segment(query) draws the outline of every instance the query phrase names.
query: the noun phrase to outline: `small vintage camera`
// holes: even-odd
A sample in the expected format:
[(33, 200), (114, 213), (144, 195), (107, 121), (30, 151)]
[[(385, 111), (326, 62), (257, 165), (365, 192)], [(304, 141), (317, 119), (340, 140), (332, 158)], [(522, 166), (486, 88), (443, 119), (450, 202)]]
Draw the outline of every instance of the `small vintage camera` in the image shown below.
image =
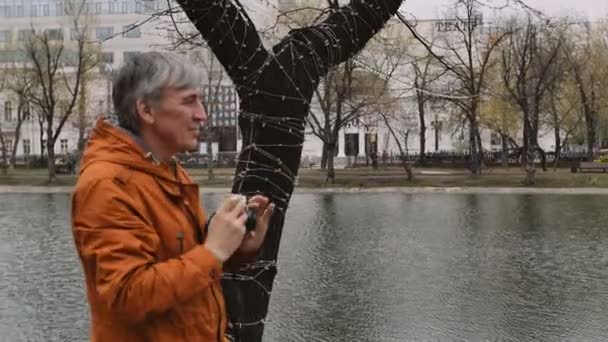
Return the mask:
[(247, 219), (245, 224), (246, 230), (246, 232), (249, 232), (255, 229), (257, 222), (257, 214), (255, 209), (251, 208), (247, 208), (246, 210), (247, 214)]
[(241, 197), (241, 204), (246, 207), (246, 211), (247, 217), (245, 225), (246, 229), (246, 232), (249, 232), (255, 229), (257, 221), (257, 216), (256, 209), (247, 207), (247, 202), (248, 204), (249, 197), (242, 195), (234, 195)]

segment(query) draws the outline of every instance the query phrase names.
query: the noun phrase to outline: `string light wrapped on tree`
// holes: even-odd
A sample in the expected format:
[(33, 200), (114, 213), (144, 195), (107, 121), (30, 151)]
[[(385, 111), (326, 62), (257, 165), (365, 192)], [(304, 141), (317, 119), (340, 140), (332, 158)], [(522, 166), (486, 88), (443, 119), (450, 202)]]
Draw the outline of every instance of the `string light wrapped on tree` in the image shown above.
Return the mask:
[(324, 21), (314, 26), (293, 30), (269, 51), (263, 46), (255, 26), (238, 0), (216, 0), (210, 1), (178, 0), (182, 8), (223, 65), (236, 87), (240, 101), (239, 125), (244, 140), (239, 156), (232, 192), (246, 195), (266, 194), (276, 206), (265, 244), (256, 261), (242, 266), (237, 274), (224, 274), (223, 285), (229, 317), (229, 337), (236, 341), (261, 341), (273, 283), (277, 270), (276, 263), (284, 220), (298, 172), (304, 138), (305, 118), (310, 108), (310, 101), (320, 80), (329, 70), (360, 51), (398, 9), (403, 0), (352, 0), (347, 6), (339, 7), (337, 1), (329, 1), (331, 9)]

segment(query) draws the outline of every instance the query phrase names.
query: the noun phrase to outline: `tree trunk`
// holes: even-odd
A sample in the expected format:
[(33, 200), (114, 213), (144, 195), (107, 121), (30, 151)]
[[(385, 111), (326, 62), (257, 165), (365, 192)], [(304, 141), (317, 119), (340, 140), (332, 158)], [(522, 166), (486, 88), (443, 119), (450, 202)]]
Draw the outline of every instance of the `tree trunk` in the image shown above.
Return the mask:
[(21, 137), (20, 133), (23, 120), (24, 112), (23, 114), (24, 107), (23, 109), (23, 104), (20, 104), (17, 110), (17, 121), (15, 131), (15, 137), (14, 139), (15, 141), (12, 148), (10, 159), (10, 167), (13, 169), (17, 168), (16, 167), (16, 155), (18, 146), (21, 139)]
[(596, 131), (595, 116), (592, 110), (586, 106), (585, 107), (584, 112), (586, 127), (587, 153), (587, 157), (588, 161), (593, 161), (594, 157), (594, 151), (596, 140)]
[(535, 175), (536, 174), (535, 161), (534, 163), (535, 157), (534, 150), (530, 148), (529, 148), (527, 153), (526, 172), (526, 185), (534, 185), (536, 180)]
[(328, 153), (327, 152), (327, 145), (324, 141), (322, 147), (321, 165), (320, 166), (322, 170), (326, 170), (327, 168)]
[[(360, 50), (400, 7), (402, 0), (354, 0), (347, 6), (331, 11), (321, 24), (290, 31), (289, 36), (282, 40), (269, 51), (265, 49), (255, 27), (243, 9), (232, 1), (222, 0), (207, 2), (188, 0), (178, 0), (181, 6), (226, 70), (236, 87), (240, 101), (239, 125), (243, 136), (243, 144), (239, 159), (247, 162), (238, 165), (235, 171), (232, 192), (250, 196), (261, 193), (269, 197), (275, 207), (263, 248), (252, 263), (245, 265), (234, 273), (225, 273), (222, 282), (230, 324), (228, 334), (233, 341), (261, 342), (273, 283), (277, 270), (276, 264), (285, 216), (293, 191), (300, 164), (306, 124), (305, 116), (309, 113), (311, 99), (320, 80), (331, 68), (343, 62)], [(328, 154), (330, 168), (333, 155)], [(268, 174), (269, 167), (276, 172)]]
[(2, 160), (2, 164), (1, 166), (3, 175), (6, 176), (8, 175), (8, 157), (6, 149), (5, 142), (2, 131), (0, 128), (0, 149)]
[(405, 143), (405, 151), (400, 142), (400, 140), (396, 133), (392, 127), (389, 123), (387, 116), (381, 113), (380, 115), (383, 119), (390, 133), (395, 141), (400, 152), (400, 156), (401, 164), (404, 168), (407, 174), (407, 180), (412, 181), (414, 177), (412, 168), (407, 161), (407, 135), (410, 133), (406, 134)]
[(335, 184), (335, 177), (334, 158), (335, 144), (330, 142), (327, 146), (326, 159), (327, 157), (327, 172), (326, 183), (329, 184)]
[(83, 152), (85, 145), (85, 133), (87, 124), (86, 120), (87, 104), (87, 74), (82, 75), (81, 87), (81, 91), (79, 95), (78, 112), (78, 139), (77, 148), (79, 152)]
[(417, 90), (416, 92), (417, 94), (418, 110), (420, 126), (420, 137), (419, 135), (420, 143), (420, 162), (423, 166), (425, 161), (426, 141), (426, 128), (425, 115), (424, 100), (423, 96), (424, 96), (421, 92)]
[(40, 154), (41, 159), (43, 159), (45, 154), (45, 150), (47, 149), (44, 142), (44, 133), (45, 129), (44, 124), (44, 120), (40, 113), (38, 118), (39, 130), (39, 142), (41, 149), (41, 156)]
[(16, 167), (16, 154), (19, 142), (19, 133), (18, 135), (16, 131), (15, 140), (15, 141), (12, 147), (12, 150), (10, 156), (10, 168), (14, 170)]
[(479, 157), (478, 148), (476, 127), (476, 123), (474, 117), (469, 117), (469, 139), (470, 161), (470, 167), (472, 174), (477, 175), (480, 173)]
[(501, 146), (502, 144), (501, 159), (502, 165), (505, 169), (506, 168), (509, 166), (508, 163), (508, 149), (507, 138), (505, 134), (501, 134)]
[(525, 179), (525, 185), (535, 185), (535, 177), (536, 171), (535, 166), (534, 147), (532, 136), (532, 130), (529, 119), (531, 115), (525, 110), (523, 119), (524, 127), (523, 140), (524, 142), (522, 150), (522, 163), (526, 174)]
[(53, 137), (52, 123), (47, 122), (47, 146), (48, 164), (47, 168), (48, 172), (48, 184), (52, 184), (56, 182), (55, 156), (54, 146), (55, 144)]
[(562, 149), (561, 142), (560, 127), (559, 122), (557, 116), (557, 112), (554, 105), (553, 113), (554, 111), (554, 123), (555, 121), (554, 128), (555, 149), (554, 166), (554, 171), (556, 171), (559, 164), (559, 161), (561, 153), (561, 147)]
[(478, 124), (475, 121), (475, 131), (474, 129), (476, 140), (475, 138), (476, 142), (477, 160), (478, 174), (481, 174), (483, 170), (484, 162), (483, 146), (482, 143)]

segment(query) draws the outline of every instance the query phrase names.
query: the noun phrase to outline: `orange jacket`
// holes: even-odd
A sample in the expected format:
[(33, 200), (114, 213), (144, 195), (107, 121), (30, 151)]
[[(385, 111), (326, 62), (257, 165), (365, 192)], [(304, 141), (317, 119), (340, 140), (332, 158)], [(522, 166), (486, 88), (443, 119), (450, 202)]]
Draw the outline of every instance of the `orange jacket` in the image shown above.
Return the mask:
[(200, 206), (198, 186), (191, 181), (184, 170), (177, 164), (175, 173), (169, 165), (155, 163), (129, 133), (101, 119), (97, 122), (83, 156), (80, 176), (73, 194), (72, 207), (72, 220), (74, 241), (83, 266), (91, 315), (91, 340), (104, 342), (139, 341), (225, 341), (224, 335), (227, 322), (220, 281), (222, 266), (218, 259), (198, 242), (204, 238), (205, 214)]

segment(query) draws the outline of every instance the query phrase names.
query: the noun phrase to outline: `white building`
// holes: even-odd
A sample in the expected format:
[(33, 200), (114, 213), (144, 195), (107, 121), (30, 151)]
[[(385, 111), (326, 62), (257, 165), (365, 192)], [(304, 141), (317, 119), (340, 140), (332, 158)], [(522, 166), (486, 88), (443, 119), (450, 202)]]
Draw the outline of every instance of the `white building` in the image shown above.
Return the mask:
[[(419, 153), (421, 144), (418, 113), (418, 106), (415, 95), (416, 87), (416, 74), (412, 65), (415, 60), (421, 70), (425, 69), (424, 59), (429, 52), (401, 22), (393, 19), (379, 35), (393, 43), (400, 41), (403, 45), (403, 53), (409, 55), (399, 61), (400, 65), (393, 71), (389, 81), (391, 92), (395, 97), (399, 97), (395, 111), (400, 120), (388, 120), (394, 130), (404, 132), (409, 129), (407, 137), (403, 134), (399, 135), (400, 143), (407, 153)], [(348, 124), (340, 130), (337, 163), (349, 163), (355, 153), (359, 157), (369, 155), (372, 149), (381, 156), (384, 152), (395, 155), (400, 152), (394, 138), (381, 118), (371, 109), (372, 115)], [(464, 118), (457, 121), (453, 106), (446, 105), (444, 100), (443, 105), (439, 103), (428, 103), (425, 107), (425, 153), (440, 152), (468, 152), (469, 142), (468, 128)], [(458, 43), (458, 39), (462, 39), (457, 27), (458, 20), (416, 20), (415, 29), (439, 55), (449, 58), (446, 47), (462, 47), (463, 43)], [(356, 66), (384, 78), (390, 71), (391, 65), (387, 66), (387, 61), (377, 56), (386, 56), (385, 45), (372, 40), (356, 59)], [(425, 94), (445, 98), (456, 96), (449, 89), (449, 73), (427, 88), (417, 88)], [(502, 149), (501, 141), (497, 133), (481, 125), (480, 132), (483, 149), (489, 151), (497, 151)], [(320, 155), (322, 143), (316, 136), (309, 134), (302, 154), (309, 159), (314, 159)], [(555, 142), (552, 129), (548, 127), (541, 127), (539, 134), (539, 145), (546, 151), (553, 151)], [(480, 34), (489, 27), (484, 22), (480, 27)], [(521, 144), (521, 129), (514, 138)], [(481, 23), (481, 16), (476, 19)], [(428, 71), (433, 72), (432, 65)]]
[[(117, 69), (124, 61), (138, 52), (168, 49), (177, 35), (169, 17), (165, 16), (151, 19), (151, 15), (159, 12), (167, 8), (167, 0), (86, 0), (84, 4), (84, 12), (88, 13), (87, 22), (90, 40), (98, 42), (101, 54), (99, 68), (89, 75), (86, 89), (87, 97), (87, 110), (86, 117), (90, 124), (98, 116), (111, 110), (110, 95), (110, 72)], [(15, 59), (15, 51), (19, 50), (26, 36), (32, 29), (45, 31), (54, 35), (68, 46), (72, 38), (70, 18), (66, 16), (65, 0), (0, 0), (0, 65), (11, 65)], [(16, 114), (17, 100), (6, 90), (0, 93), (0, 123), (5, 141), (9, 151), (15, 142)], [(17, 155), (39, 155), (44, 148), (40, 142), (41, 129), (35, 117), (22, 123)], [(247, 0), (242, 2), (254, 22), (271, 22), (277, 7), (276, 0)], [(55, 148), (55, 153), (64, 154), (77, 149), (78, 131), (76, 122), (78, 113), (74, 113), (58, 138)], [(185, 33), (193, 27), (180, 27)], [(172, 0), (170, 6), (177, 6), (176, 2)]]

